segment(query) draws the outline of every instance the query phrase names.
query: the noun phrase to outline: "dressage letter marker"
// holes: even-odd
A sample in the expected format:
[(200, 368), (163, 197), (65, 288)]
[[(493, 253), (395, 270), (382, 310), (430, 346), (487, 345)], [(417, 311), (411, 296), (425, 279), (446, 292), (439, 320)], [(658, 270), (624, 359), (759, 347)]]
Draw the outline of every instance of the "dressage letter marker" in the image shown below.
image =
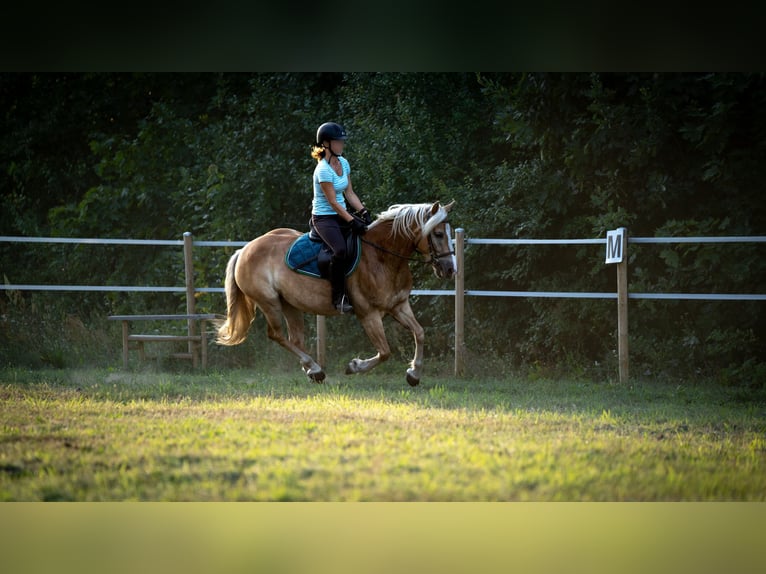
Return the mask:
[(623, 227), (607, 232), (606, 251), (606, 264), (617, 264), (618, 326), (618, 348), (619, 376), (620, 382), (627, 382), (629, 375), (628, 315), (628, 288), (627, 269), (628, 263), (626, 254), (627, 248), (627, 228)]
[(624, 255), (623, 244), (623, 238), (627, 229), (623, 227), (607, 232), (606, 255), (605, 264), (622, 263)]

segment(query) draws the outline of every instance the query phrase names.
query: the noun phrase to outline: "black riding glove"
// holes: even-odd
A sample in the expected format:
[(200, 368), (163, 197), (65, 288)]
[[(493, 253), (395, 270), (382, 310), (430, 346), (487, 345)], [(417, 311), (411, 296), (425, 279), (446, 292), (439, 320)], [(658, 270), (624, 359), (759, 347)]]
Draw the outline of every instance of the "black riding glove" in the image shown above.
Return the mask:
[(351, 228), (353, 233), (357, 235), (364, 235), (367, 231), (367, 226), (360, 220), (356, 218), (353, 218), (350, 223)]
[(366, 208), (363, 208), (359, 213), (359, 215), (363, 221), (366, 225), (370, 225), (372, 222), (372, 218), (369, 212)]

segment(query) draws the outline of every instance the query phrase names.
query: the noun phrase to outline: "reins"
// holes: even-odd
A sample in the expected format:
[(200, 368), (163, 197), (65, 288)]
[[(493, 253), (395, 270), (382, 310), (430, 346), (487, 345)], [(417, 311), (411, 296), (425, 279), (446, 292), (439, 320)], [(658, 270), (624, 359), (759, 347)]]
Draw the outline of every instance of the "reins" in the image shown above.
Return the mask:
[[(374, 248), (401, 259), (427, 264), (431, 262), (430, 260), (428, 261), (423, 260), (418, 257), (411, 257), (397, 253), (375, 243), (365, 239), (361, 237), (362, 242), (371, 246)], [(415, 246), (415, 250), (418, 254), (422, 255), (422, 253)]]
[[(430, 233), (427, 238), (429, 249), (429, 260), (424, 260), (417, 257), (412, 257), (401, 254), (366, 239), (360, 236), (361, 241), (376, 249), (403, 260), (409, 261), (420, 262), (426, 264), (436, 265), (437, 261), (441, 258), (447, 255), (454, 255), (456, 251), (452, 250), (442, 253), (437, 253)], [(417, 243), (413, 242), (414, 251), (420, 255), (427, 255), (418, 249)]]
[[(375, 243), (360, 237), (361, 241), (379, 250), (404, 260), (418, 262), (425, 264), (432, 264), (437, 260), (446, 255), (454, 255), (455, 251), (453, 250), (442, 253), (436, 253), (434, 247), (430, 234), (427, 236), (430, 253), (429, 252), (430, 260), (422, 260), (417, 257), (409, 257), (392, 251)], [(419, 255), (426, 255), (419, 250), (415, 244), (414, 249)]]

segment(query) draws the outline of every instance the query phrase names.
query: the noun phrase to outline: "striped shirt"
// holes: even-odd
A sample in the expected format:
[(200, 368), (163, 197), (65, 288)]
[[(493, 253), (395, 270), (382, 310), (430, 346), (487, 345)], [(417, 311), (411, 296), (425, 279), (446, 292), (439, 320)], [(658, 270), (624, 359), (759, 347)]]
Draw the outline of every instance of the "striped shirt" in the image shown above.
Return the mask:
[(317, 215), (336, 215), (335, 211), (327, 200), (323, 191), (322, 191), (320, 183), (325, 182), (331, 182), (336, 193), (336, 200), (341, 206), (346, 207), (345, 199), (343, 193), (348, 188), (348, 177), (350, 173), (350, 166), (348, 161), (343, 157), (339, 157), (340, 163), (342, 167), (343, 174), (339, 176), (325, 158), (318, 162), (313, 174), (313, 184), (314, 194), (312, 206), (312, 214)]

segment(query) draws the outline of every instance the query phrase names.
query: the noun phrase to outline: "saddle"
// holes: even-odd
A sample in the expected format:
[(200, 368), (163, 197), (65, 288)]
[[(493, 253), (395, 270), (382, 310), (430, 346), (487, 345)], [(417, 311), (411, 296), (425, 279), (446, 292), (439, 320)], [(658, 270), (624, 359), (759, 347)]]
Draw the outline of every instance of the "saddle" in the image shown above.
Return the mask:
[[(310, 231), (297, 238), (290, 246), (285, 256), (285, 263), (290, 269), (302, 274), (318, 278), (329, 279), (329, 268), (332, 255), (329, 249), (324, 243), (311, 223)], [(346, 251), (347, 255), (344, 265), (345, 276), (350, 276), (357, 268), (361, 255), (361, 239), (350, 231), (346, 236), (347, 247)]]

